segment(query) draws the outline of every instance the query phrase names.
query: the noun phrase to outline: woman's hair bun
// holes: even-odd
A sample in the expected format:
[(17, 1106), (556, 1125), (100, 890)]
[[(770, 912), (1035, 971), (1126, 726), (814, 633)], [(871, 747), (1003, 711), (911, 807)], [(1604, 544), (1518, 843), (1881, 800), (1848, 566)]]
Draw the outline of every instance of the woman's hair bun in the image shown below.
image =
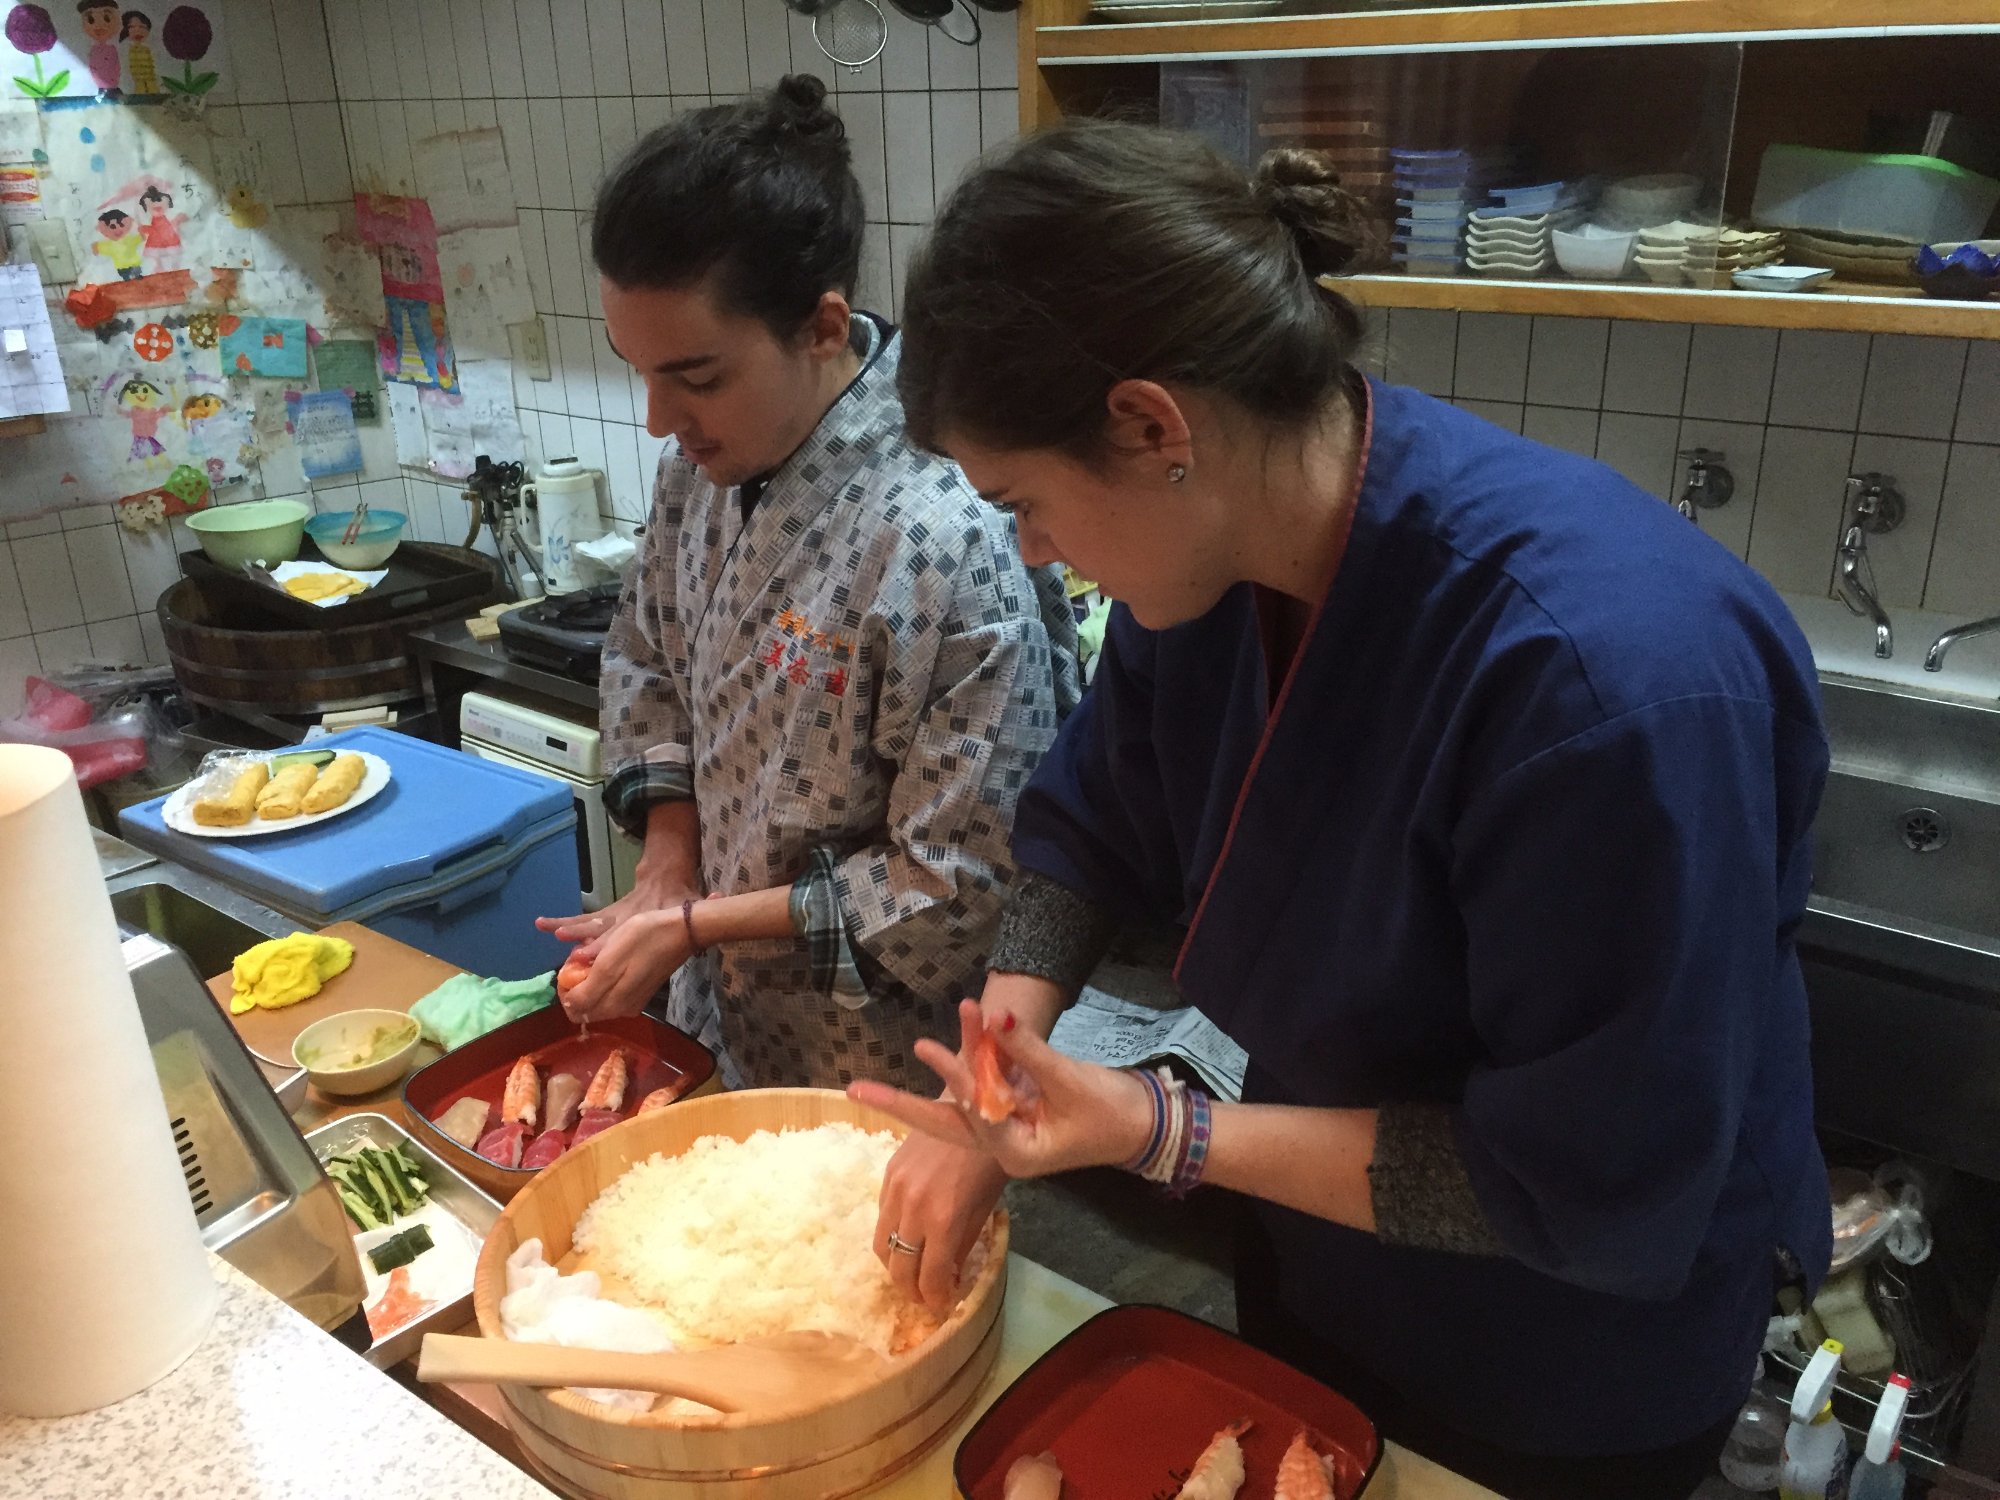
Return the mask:
[(782, 127), (800, 136), (831, 134), (837, 138), (844, 135), (843, 121), (826, 105), (827, 87), (821, 79), (811, 74), (785, 75), (772, 92), (773, 111)]
[(1265, 153), (1252, 178), (1252, 188), (1259, 202), (1290, 232), (1305, 270), (1313, 277), (1338, 274), (1354, 260), (1364, 241), (1366, 226), (1356, 198), (1341, 187), (1338, 173), (1322, 153), (1300, 148), (1282, 148)]

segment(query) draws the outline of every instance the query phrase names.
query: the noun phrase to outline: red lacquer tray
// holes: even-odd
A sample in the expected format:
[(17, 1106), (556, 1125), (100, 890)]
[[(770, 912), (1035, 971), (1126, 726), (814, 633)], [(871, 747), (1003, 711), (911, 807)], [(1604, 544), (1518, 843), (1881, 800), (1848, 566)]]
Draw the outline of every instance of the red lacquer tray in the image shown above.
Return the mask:
[(643, 1014), (593, 1024), (587, 1042), (558, 1005), (551, 1005), (503, 1026), (455, 1050), (408, 1077), (403, 1089), (403, 1104), (412, 1134), (456, 1169), (505, 1201), (536, 1175), (534, 1171), (497, 1166), (447, 1136), (433, 1123), (461, 1098), (476, 1098), (489, 1104), (488, 1126), (497, 1123), (498, 1105), (508, 1073), (522, 1055), (532, 1055), (546, 1078), (556, 1072), (571, 1072), (587, 1082), (616, 1046), (627, 1049), (630, 1072), (623, 1113), (628, 1119), (640, 1100), (656, 1089), (673, 1088), (677, 1100), (704, 1090), (716, 1079), (713, 1054), (688, 1034)]
[(1254, 1424), (1242, 1440), (1248, 1472), (1242, 1497), (1271, 1496), (1279, 1458), (1301, 1427), (1335, 1463), (1337, 1500), (1353, 1500), (1375, 1468), (1381, 1445), (1373, 1423), (1346, 1398), (1209, 1324), (1159, 1306), (1119, 1306), (1096, 1315), (1051, 1349), (1004, 1392), (959, 1446), (953, 1476), (964, 1500), (1002, 1500), (1006, 1471), (1020, 1455), (1050, 1451), (1063, 1469), (1066, 1500), (1173, 1500), (1197, 1456), (1219, 1429), (1245, 1418)]

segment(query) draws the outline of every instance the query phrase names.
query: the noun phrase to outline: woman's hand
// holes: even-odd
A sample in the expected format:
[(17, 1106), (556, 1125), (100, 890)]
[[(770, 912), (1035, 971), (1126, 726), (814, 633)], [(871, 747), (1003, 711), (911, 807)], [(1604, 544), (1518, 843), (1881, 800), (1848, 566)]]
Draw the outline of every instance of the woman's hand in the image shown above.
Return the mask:
[(638, 1013), (691, 955), (688, 926), (679, 907), (667, 911), (647, 910), (628, 915), (600, 940), (580, 947), (576, 954), (590, 958), (588, 973), (561, 998), (565, 1012), (575, 1021), (600, 1021)]
[[(912, 1134), (898, 1149), (886, 1171), (879, 1203), (874, 1249), (899, 1288), (911, 1300), (921, 1300), (941, 1312), (949, 1308), (956, 1295), (961, 1268), (997, 1202), (1008, 1176), (985, 1151), (947, 1144), (924, 1134)], [(919, 1247), (916, 1253), (892, 1250), (889, 1236), (894, 1233), (902, 1244)]]
[(535, 924), (539, 930), (554, 934), (561, 942), (577, 944), (576, 954), (593, 961), (610, 935), (626, 922), (641, 915), (678, 911), (681, 901), (697, 894), (692, 892), (683, 893), (642, 883), (622, 897), (593, 912), (564, 917), (538, 917)]
[[(871, 1081), (851, 1084), (849, 1097), (882, 1110), (935, 1140), (985, 1152), (1011, 1177), (1032, 1177), (1088, 1166), (1121, 1164), (1139, 1154), (1152, 1130), (1152, 1098), (1144, 1083), (1127, 1073), (1067, 1058), (1028, 1029), (1011, 1026), (1011, 1017), (996, 1025), (985, 1022), (979, 1003), (967, 1000), (960, 1003), (962, 1044), (957, 1054), (930, 1039), (917, 1042), (916, 1054), (946, 1083), (947, 1099), (929, 1101)], [(981, 1097), (977, 1080), (980, 1050), (997, 1046), (1000, 1060), (1022, 1100), (1014, 1112), (994, 1124), (982, 1119), (972, 1106)]]

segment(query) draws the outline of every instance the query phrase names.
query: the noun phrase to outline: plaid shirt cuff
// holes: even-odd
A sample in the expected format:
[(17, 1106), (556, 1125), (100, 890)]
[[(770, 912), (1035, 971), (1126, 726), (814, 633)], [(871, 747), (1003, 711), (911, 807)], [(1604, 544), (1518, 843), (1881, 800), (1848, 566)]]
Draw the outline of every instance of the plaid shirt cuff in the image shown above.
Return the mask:
[(626, 833), (643, 841), (649, 809), (659, 803), (694, 800), (690, 767), (642, 761), (619, 770), (604, 785), (602, 798), (609, 817)]
[(839, 901), (834, 853), (823, 847), (813, 849), (807, 871), (794, 882), (790, 896), (790, 914), (795, 929), (808, 945), (813, 987), (829, 995), (840, 1006), (851, 1011), (864, 1007), (871, 999)]

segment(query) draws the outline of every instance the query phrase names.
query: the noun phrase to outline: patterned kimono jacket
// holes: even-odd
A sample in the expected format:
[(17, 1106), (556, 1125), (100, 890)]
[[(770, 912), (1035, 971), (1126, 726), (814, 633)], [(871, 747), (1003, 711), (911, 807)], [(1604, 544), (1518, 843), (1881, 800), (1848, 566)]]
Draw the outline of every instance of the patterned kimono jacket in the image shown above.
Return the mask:
[(841, 1085), (860, 1076), (921, 1088), (930, 1078), (910, 1049), (920, 1035), (956, 1039), (955, 1002), (977, 992), (1012, 868), (1008, 847), (1016, 799), (1078, 694), (1073, 621), (1057, 572), (1024, 567), (1009, 522), (980, 500), (953, 465), (914, 449), (904, 436), (893, 331), (857, 316), (870, 361), (801, 447), (776, 470), (746, 518), (739, 489), (718, 489), (670, 444), (661, 459), (641, 566), (623, 597), (603, 654), (602, 685), (608, 808), (635, 835), (655, 802), (692, 798), (698, 810), (703, 888), (726, 895), (789, 885), (798, 937), (735, 944), (691, 958), (670, 987), (668, 1017), (717, 1051), (730, 1086)]

